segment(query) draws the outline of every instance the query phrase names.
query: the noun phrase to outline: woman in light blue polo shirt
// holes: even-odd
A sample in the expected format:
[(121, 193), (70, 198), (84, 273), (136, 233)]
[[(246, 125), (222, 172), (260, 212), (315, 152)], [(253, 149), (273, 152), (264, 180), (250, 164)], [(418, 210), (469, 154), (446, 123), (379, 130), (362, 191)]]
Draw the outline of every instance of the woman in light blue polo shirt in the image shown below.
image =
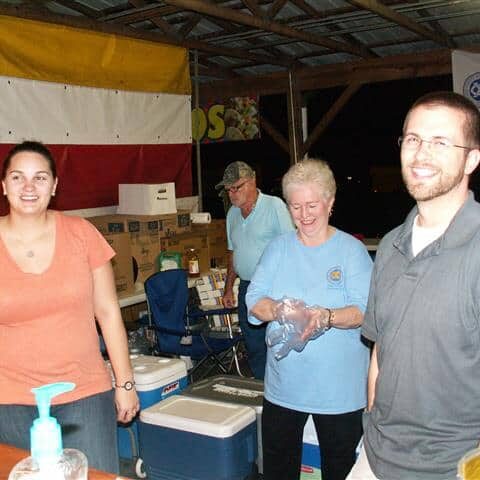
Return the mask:
[(268, 349), (265, 379), (265, 396), (262, 420), (264, 466), (264, 480), (294, 480), (300, 478), (303, 429), (309, 414), (313, 416), (321, 453), (322, 480), (344, 480), (355, 460), (355, 449), (362, 435), (361, 418), (366, 402), (366, 387), (369, 351), (360, 338), (360, 329), (367, 300), (372, 264), (371, 258), (361, 241), (328, 224), (337, 190), (333, 174), (327, 163), (319, 160), (308, 159), (293, 165), (283, 178), (283, 192), (297, 230), (276, 238), (268, 245), (254, 274), (246, 296), (250, 323), (256, 324), (269, 321), (267, 335), (282, 327), (276, 320), (280, 300), (285, 297), (301, 300), (309, 306), (315, 306), (314, 326), (327, 329), (323, 335), (308, 342), (302, 352), (292, 351), (285, 357), (278, 360), (274, 357), (282, 345), (276, 345)]

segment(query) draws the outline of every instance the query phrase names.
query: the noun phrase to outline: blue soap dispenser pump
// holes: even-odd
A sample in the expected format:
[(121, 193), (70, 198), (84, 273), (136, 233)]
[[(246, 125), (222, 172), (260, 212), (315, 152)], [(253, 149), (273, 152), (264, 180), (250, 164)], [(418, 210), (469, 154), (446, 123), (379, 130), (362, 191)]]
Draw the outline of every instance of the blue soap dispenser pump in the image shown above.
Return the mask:
[(31, 456), (18, 463), (10, 473), (8, 480), (87, 480), (88, 472), (88, 464), (86, 456), (81, 452), (75, 449), (63, 449), (61, 430), (60, 426), (55, 418), (50, 416), (50, 404), (52, 398), (62, 393), (75, 389), (75, 384), (70, 382), (61, 382), (44, 385), (33, 389), (40, 417), (34, 420), (30, 433)]

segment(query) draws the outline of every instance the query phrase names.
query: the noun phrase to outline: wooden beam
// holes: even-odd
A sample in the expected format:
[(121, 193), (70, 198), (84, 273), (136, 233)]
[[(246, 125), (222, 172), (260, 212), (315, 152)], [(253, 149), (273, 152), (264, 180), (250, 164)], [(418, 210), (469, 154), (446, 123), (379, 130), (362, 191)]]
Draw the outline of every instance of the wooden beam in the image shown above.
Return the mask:
[(71, 0), (55, 0), (56, 3), (66, 7), (72, 10), (91, 18), (97, 18), (100, 14), (100, 12), (96, 10), (86, 6), (82, 4), (77, 1)]
[(252, 14), (260, 17), (264, 16), (264, 12), (260, 9), (256, 0), (242, 0), (242, 2)]
[(290, 153), (290, 149), (288, 141), (265, 117), (260, 115), (260, 123), (261, 129), (263, 129), (286, 153)]
[(303, 149), (302, 156), (309, 151), (311, 147), (318, 139), (337, 115), (343, 108), (354, 94), (359, 90), (362, 85), (361, 83), (352, 83), (344, 90), (340, 96), (334, 103), (327, 112), (317, 124), (303, 145)]
[[(344, 85), (348, 85), (353, 82), (369, 83), (443, 75), (451, 74), (451, 51), (445, 49), (428, 52), (421, 52), (414, 54), (389, 56), (389, 57), (316, 67), (302, 68), (297, 71), (297, 83), (300, 90), (305, 91), (329, 88)], [(288, 87), (288, 80), (287, 73), (281, 72), (263, 76), (249, 77), (248, 82), (235, 80), (227, 82), (215, 82), (201, 85), (202, 98), (208, 98), (238, 96), (253, 94), (261, 95), (286, 94)]]
[(222, 7), (200, 0), (163, 0), (166, 4), (208, 15), (225, 19), (237, 23), (254, 27), (288, 37), (296, 38), (309, 43), (323, 46), (334, 51), (346, 52), (356, 56), (365, 57), (369, 58), (370, 54), (362, 48), (357, 46), (333, 40), (301, 30), (296, 29), (270, 20), (236, 11), (232, 9)]
[(273, 19), (283, 7), (287, 2), (287, 0), (275, 0), (271, 5), (268, 10), (267, 13), (267, 18)]
[(412, 31), (424, 38), (430, 39), (440, 45), (448, 48), (450, 46), (448, 38), (422, 26), (405, 15), (399, 13), (375, 0), (347, 0), (352, 4), (358, 7), (369, 10), (374, 13), (384, 18), (397, 24), (402, 27)]
[(180, 27), (179, 32), (179, 33), (182, 38), (186, 38), (189, 34), (197, 25), (201, 20), (201, 16), (197, 14), (191, 14), (188, 18), (186, 22)]
[(291, 0), (293, 4), (294, 4), (299, 8), (305, 13), (312, 16), (316, 16), (318, 13), (318, 11), (310, 5), (303, 0)]
[(288, 120), (290, 157), (290, 164), (294, 164), (301, 160), (303, 153), (303, 143), (302, 120), (301, 110), (302, 104), (301, 93), (297, 87), (295, 70), (289, 70), (289, 87), (287, 93)]
[(166, 15), (178, 12), (178, 8), (155, 4), (146, 4), (142, 6), (120, 11), (105, 15), (99, 18), (100, 21), (111, 23), (130, 24), (136, 22), (147, 20), (154, 15)]

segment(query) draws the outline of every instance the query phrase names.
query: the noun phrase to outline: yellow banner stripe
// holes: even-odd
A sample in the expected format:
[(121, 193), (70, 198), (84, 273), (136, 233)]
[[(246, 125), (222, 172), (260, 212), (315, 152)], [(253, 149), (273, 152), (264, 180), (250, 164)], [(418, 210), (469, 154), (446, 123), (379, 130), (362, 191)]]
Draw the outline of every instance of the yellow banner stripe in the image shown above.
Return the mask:
[(184, 48), (104, 33), (7, 16), (0, 16), (0, 75), (102, 88), (136, 91), (191, 94), (191, 85), (189, 72), (188, 51)]

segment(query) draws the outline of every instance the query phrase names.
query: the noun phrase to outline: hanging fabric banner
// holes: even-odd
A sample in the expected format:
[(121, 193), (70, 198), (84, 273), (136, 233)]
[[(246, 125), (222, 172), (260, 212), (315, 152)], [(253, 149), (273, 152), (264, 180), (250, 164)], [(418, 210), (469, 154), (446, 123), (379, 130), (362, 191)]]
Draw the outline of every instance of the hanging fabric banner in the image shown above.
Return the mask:
[(225, 101), (214, 102), (208, 105), (192, 110), (192, 132), (194, 142), (198, 139), (203, 143), (230, 141), (249, 140), (260, 138), (258, 106), (258, 97), (233, 97)]
[(454, 91), (463, 95), (473, 101), (480, 110), (480, 54), (472, 53), (458, 50), (452, 51), (452, 64), (453, 86)]
[(53, 207), (62, 210), (118, 205), (118, 183), (156, 183), (175, 182), (177, 196), (190, 196), (192, 188), (191, 167), (191, 96), (187, 50), (139, 40), (43, 23), (0, 16), (0, 50), (10, 54), (0, 56), (0, 83), (2, 94), (0, 105), (0, 159), (15, 144), (26, 139), (40, 140), (51, 149), (58, 163), (59, 186)]

